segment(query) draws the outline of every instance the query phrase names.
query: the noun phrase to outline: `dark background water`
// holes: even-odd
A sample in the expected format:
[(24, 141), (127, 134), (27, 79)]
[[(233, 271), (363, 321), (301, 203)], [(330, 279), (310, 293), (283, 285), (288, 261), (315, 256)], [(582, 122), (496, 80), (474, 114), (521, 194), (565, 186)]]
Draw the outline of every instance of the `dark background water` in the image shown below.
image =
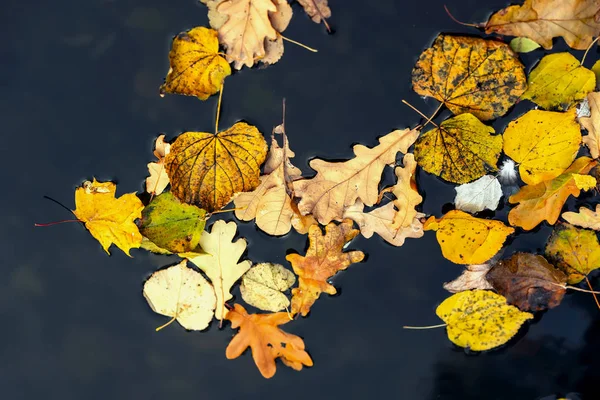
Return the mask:
[[(225, 349), (234, 332), (226, 325), (221, 331), (214, 323), (206, 333), (188, 333), (175, 324), (157, 334), (154, 329), (166, 319), (152, 312), (141, 295), (143, 281), (155, 270), (176, 260), (135, 250), (131, 259), (114, 247), (110, 259), (79, 223), (34, 229), (33, 223), (53, 221), (71, 217), (66, 211), (41, 198), (47, 194), (74, 208), (73, 191), (85, 179), (117, 180), (119, 193), (141, 191), (155, 136), (164, 132), (169, 139), (186, 130), (212, 131), (217, 97), (205, 101), (179, 96), (158, 97), (158, 89), (168, 69), (169, 41), (178, 32), (207, 23), (206, 8), (193, 0), (161, 1), (156, 0), (18, 1), (3, 2), (0, 80), (5, 169), (1, 212), (3, 272), (0, 282), (0, 389), (3, 399), (201, 398), (206, 399), (262, 398), (311, 399), (340, 398), (459, 399), (539, 399), (578, 391), (586, 400), (599, 398), (597, 359), (600, 348), (600, 318), (590, 295), (570, 293), (560, 306), (538, 318), (502, 349), (478, 355), (468, 354), (448, 342), (444, 330), (406, 331), (401, 326), (438, 324), (434, 310), (447, 295), (441, 284), (457, 276), (463, 268), (444, 260), (432, 232), (397, 249), (376, 238), (357, 238), (350, 246), (368, 253), (367, 260), (334, 277), (341, 296), (322, 296), (309, 316), (287, 324), (286, 329), (303, 337), (316, 366), (296, 372), (280, 364), (273, 380), (262, 379), (248, 353), (233, 361), (225, 359)], [(350, 158), (352, 144), (376, 145), (378, 135), (419, 123), (419, 116), (400, 103), (405, 98), (428, 115), (437, 107), (437, 101), (421, 99), (410, 90), (410, 72), (419, 54), (439, 32), (479, 32), (453, 23), (444, 13), (442, 0), (424, 2), (331, 0), (333, 36), (309, 20), (298, 7), (285, 35), (319, 49), (316, 55), (288, 43), (282, 61), (266, 69), (243, 70), (226, 80), (220, 126), (224, 128), (243, 118), (268, 134), (281, 120), (281, 100), (287, 98), (287, 130), (297, 165), (310, 174), (307, 162), (311, 157)], [(276, 239), (256, 230), (253, 223), (239, 223), (239, 233), (249, 241), (248, 259), (285, 263), (286, 251), (304, 252), (307, 238), (293, 233)], [(453, 201), (453, 188), (421, 172), (417, 180), (425, 195), (424, 212), (441, 216), (443, 204)], [(471, 22), (485, 21), (490, 12), (508, 5), (502, 0), (447, 2), (458, 19)], [(545, 227), (534, 232), (515, 236), (504, 254), (520, 250), (541, 250), (551, 228)], [(518, 108), (505, 119), (494, 124), (498, 130), (523, 110)], [(529, 64), (544, 54), (539, 50), (526, 58)], [(594, 50), (588, 59), (590, 64), (599, 56)], [(506, 217), (506, 206), (496, 217)]]

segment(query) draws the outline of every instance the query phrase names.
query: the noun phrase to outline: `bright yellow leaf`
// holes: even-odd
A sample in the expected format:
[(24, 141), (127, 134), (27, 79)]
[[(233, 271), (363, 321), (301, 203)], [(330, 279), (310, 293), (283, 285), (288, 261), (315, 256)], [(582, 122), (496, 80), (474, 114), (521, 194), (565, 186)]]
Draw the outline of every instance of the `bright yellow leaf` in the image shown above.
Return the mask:
[(581, 138), (580, 128), (576, 120), (576, 110), (574, 108), (564, 113), (536, 110), (531, 110), (508, 125), (504, 133), (504, 152), (519, 164), (519, 170), (522, 180), (526, 183), (531, 185), (557, 177), (570, 166), (576, 156), (580, 146)]
[(595, 159), (600, 158), (600, 92), (589, 93), (587, 97), (591, 115), (590, 117), (586, 117), (580, 118), (580, 122), (583, 127), (589, 133), (583, 137), (582, 142), (589, 148), (591, 156)]
[(514, 229), (505, 225), (500, 221), (477, 218), (458, 210), (452, 210), (439, 219), (432, 216), (425, 223), (423, 227), (425, 231), (430, 230), (436, 231), (436, 238), (441, 247), (443, 256), (447, 259), (458, 264), (482, 264), (494, 256), (502, 247), (507, 237), (514, 232)]
[(571, 224), (574, 225), (585, 228), (594, 229), (592, 230), (600, 231), (600, 204), (597, 204), (595, 212), (585, 207), (580, 207), (579, 213), (571, 212), (566, 212), (562, 214), (562, 218)]
[(578, 188), (585, 191), (589, 190), (595, 187), (597, 183), (597, 181), (595, 177), (588, 175), (577, 174), (573, 174), (573, 179), (576, 186)]
[(483, 351), (492, 349), (508, 342), (518, 331), (525, 321), (533, 318), (533, 314), (521, 311), (516, 307), (507, 304), (505, 297), (486, 290), (474, 290), (457, 293), (442, 302), (436, 310), (436, 314), (447, 324), (447, 334), (449, 339), (458, 346), (475, 351)]

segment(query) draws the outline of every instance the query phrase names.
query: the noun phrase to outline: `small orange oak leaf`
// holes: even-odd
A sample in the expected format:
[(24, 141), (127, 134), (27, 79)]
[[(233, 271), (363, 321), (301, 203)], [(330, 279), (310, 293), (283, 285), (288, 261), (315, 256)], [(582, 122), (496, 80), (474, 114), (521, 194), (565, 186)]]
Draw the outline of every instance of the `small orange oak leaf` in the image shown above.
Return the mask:
[(296, 370), (301, 370), (303, 366), (313, 366), (313, 361), (305, 349), (304, 341), (298, 336), (287, 333), (277, 326), (291, 322), (287, 312), (283, 312), (267, 314), (248, 314), (244, 307), (238, 304), (234, 304), (234, 308), (229, 310), (225, 318), (231, 322), (233, 329), (240, 328), (238, 333), (233, 337), (226, 350), (226, 358), (233, 359), (239, 357), (249, 346), (252, 351), (252, 356), (261, 374), (266, 378), (271, 378), (276, 372), (275, 358), (280, 358), (284, 364)]
[(310, 244), (305, 256), (297, 254), (289, 254), (286, 258), (292, 265), (295, 273), (299, 276), (299, 287), (292, 289), (292, 314), (300, 314), (305, 317), (314, 303), (319, 297), (322, 292), (332, 295), (336, 293), (336, 289), (326, 281), (341, 270), (345, 270), (350, 264), (362, 261), (364, 257), (364, 253), (360, 251), (343, 252), (343, 246), (359, 234), (359, 230), (353, 228), (353, 220), (345, 219), (339, 225), (328, 223), (324, 236), (319, 225), (313, 225), (309, 228), (308, 235)]

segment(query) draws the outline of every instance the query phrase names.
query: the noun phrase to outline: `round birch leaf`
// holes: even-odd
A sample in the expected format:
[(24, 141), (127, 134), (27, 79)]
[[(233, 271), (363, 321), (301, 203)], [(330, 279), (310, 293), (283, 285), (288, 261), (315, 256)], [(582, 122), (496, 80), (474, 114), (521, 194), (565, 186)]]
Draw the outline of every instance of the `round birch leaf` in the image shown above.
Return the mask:
[(279, 264), (265, 263), (260, 263), (253, 267), (243, 276), (240, 288), (242, 297), (246, 303), (265, 311), (277, 312), (290, 306), (290, 301), (286, 295), (282, 293), (290, 288), (296, 281), (295, 275), (290, 271)]

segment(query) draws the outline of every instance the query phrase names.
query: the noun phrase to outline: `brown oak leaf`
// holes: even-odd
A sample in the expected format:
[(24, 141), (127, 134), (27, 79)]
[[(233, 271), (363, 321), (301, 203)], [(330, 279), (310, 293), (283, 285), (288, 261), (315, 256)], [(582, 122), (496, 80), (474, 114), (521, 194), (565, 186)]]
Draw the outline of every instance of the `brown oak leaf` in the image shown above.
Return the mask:
[(307, 15), (310, 16), (315, 23), (319, 23), (323, 21), (328, 29), (329, 31), (329, 28), (325, 19), (331, 17), (331, 10), (328, 5), (328, 0), (297, 0), (299, 4), (303, 7)]
[(492, 266), (489, 264), (474, 264), (472, 265), (468, 265), (461, 275), (456, 279), (450, 282), (444, 283), (443, 288), (452, 293), (456, 293), (469, 290), (478, 289), (493, 289), (492, 285), (486, 280), (486, 275)]

